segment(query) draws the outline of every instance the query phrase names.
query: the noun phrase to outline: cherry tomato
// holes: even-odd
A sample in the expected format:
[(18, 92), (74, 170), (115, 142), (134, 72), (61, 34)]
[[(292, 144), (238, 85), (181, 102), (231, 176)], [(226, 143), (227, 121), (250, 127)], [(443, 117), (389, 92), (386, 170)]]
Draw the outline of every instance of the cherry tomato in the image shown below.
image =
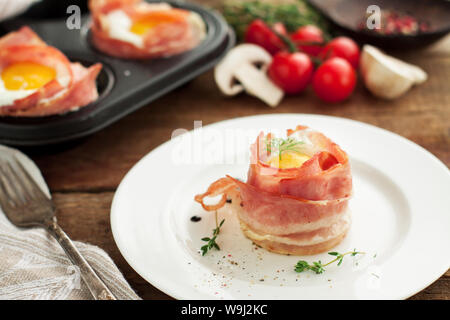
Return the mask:
[[(312, 42), (322, 43), (324, 42), (322, 30), (317, 27), (313, 25), (307, 25), (299, 28), (296, 32), (291, 35), (291, 39), (294, 43), (299, 42), (307, 43)], [(322, 50), (322, 45), (307, 45), (297, 44), (298, 49), (303, 52), (312, 56), (318, 56)]]
[(260, 46), (266, 50), (272, 55), (278, 52), (285, 47), (284, 43), (277, 35), (274, 30), (283, 35), (287, 35), (287, 31), (282, 23), (273, 24), (273, 31), (264, 21), (258, 19), (255, 20), (247, 27), (245, 35), (245, 42), (252, 43)]
[(321, 99), (327, 102), (339, 102), (344, 100), (349, 97), (355, 88), (356, 80), (356, 75), (355, 71), (349, 62), (343, 58), (333, 57), (324, 62), (316, 71), (313, 78), (313, 88), (317, 96)]
[(347, 37), (337, 37), (329, 42), (325, 47), (320, 55), (322, 59), (327, 59), (333, 57), (340, 57), (347, 60), (356, 70), (359, 64), (360, 51), (358, 46), (355, 41)]
[(314, 67), (312, 62), (308, 55), (298, 52), (293, 53), (285, 52), (278, 52), (273, 58), (272, 62), (269, 67), (268, 72), (269, 76), (275, 84), (281, 88), (285, 93), (292, 94), (298, 93), (305, 89), (310, 82), (313, 74)]

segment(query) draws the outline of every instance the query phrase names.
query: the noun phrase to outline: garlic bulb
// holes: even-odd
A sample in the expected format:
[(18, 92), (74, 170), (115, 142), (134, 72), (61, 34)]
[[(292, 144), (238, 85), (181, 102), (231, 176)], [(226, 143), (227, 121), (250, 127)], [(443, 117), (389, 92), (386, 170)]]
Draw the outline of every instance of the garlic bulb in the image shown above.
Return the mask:
[(427, 79), (427, 74), (420, 68), (402, 61), (386, 54), (374, 47), (369, 45), (365, 45), (362, 50), (360, 61), (361, 74), (366, 87), (373, 94), (378, 97), (388, 99), (394, 99), (402, 95), (414, 85), (422, 83)]

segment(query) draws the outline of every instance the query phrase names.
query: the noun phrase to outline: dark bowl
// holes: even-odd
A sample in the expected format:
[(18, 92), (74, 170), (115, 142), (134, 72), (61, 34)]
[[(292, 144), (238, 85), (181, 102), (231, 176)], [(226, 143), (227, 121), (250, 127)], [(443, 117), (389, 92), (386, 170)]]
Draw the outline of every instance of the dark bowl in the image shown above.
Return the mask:
[[(442, 0), (308, 0), (308, 2), (325, 16), (336, 29), (337, 33), (343, 33), (361, 43), (369, 43), (385, 49), (410, 49), (422, 47), (428, 45), (446, 35), (450, 30), (450, 1)], [(367, 30), (362, 30), (359, 28), (361, 21), (365, 20), (367, 8), (371, 5), (378, 5), (381, 10), (392, 10), (410, 15), (420, 21), (428, 22), (431, 30), (412, 35), (397, 34), (387, 35), (380, 34)]]

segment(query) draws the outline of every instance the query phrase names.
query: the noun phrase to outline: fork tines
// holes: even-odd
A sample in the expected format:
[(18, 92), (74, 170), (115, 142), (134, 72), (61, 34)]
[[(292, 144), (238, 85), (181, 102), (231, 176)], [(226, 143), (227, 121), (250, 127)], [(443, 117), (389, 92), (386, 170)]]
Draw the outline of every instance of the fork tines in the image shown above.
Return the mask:
[(0, 158), (0, 202), (3, 204), (7, 204), (15, 206), (23, 205), (32, 200), (39, 200), (48, 199), (41, 189), (23, 166), (21, 162), (14, 156), (12, 156), (7, 158), (9, 159)]

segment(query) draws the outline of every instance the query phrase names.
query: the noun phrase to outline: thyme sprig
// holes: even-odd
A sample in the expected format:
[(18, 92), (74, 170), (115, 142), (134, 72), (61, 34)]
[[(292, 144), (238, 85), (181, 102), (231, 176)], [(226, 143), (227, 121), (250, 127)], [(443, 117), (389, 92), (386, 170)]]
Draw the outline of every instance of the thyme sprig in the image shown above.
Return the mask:
[(345, 256), (348, 255), (355, 256), (359, 254), (365, 254), (365, 252), (359, 252), (354, 249), (353, 251), (345, 252), (347, 253), (332, 252), (328, 252), (329, 255), (334, 256), (336, 258), (332, 260), (325, 264), (323, 264), (320, 260), (312, 263), (313, 264), (310, 264), (306, 261), (302, 260), (298, 261), (296, 265), (294, 270), (298, 273), (300, 273), (304, 271), (310, 270), (316, 273), (316, 274), (320, 274), (324, 272), (325, 271), (325, 267), (337, 261), (337, 266), (341, 265)]
[(266, 142), (266, 148), (268, 153), (270, 154), (276, 152), (278, 153), (279, 159), (281, 162), (282, 154), (285, 152), (291, 151), (292, 152), (301, 152), (300, 148), (300, 144), (301, 145), (305, 143), (296, 139), (292, 137), (289, 137), (285, 139), (281, 138), (275, 138), (271, 139)]
[(220, 250), (219, 246), (216, 242), (217, 237), (220, 233), (220, 229), (225, 221), (225, 219), (224, 219), (219, 223), (218, 224), (218, 219), (217, 212), (215, 212), (215, 217), (216, 227), (217, 228), (213, 229), (213, 233), (212, 238), (206, 237), (202, 238), (201, 240), (206, 242), (208, 243), (201, 247), (202, 256), (203, 256), (209, 251), (214, 248), (218, 250)]

